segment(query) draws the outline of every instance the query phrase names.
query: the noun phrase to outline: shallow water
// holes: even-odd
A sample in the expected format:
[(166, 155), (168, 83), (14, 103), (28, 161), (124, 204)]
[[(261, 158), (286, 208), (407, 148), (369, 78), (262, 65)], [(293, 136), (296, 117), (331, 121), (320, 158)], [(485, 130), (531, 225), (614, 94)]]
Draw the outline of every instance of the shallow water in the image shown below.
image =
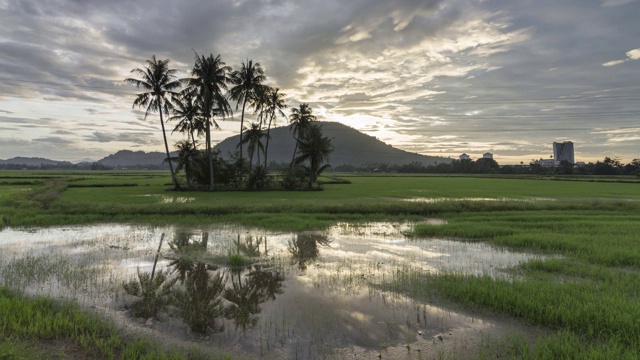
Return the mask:
[(451, 202), (460, 202), (464, 201), (479, 202), (524, 202), (528, 203), (543, 202), (548, 202), (557, 201), (557, 198), (541, 197), (526, 197), (520, 198), (498, 197), (493, 198), (473, 197), (456, 198), (442, 197), (412, 197), (414, 198), (403, 199), (404, 201), (413, 202), (428, 203)]
[[(341, 223), (323, 232), (274, 232), (230, 226), (195, 228), (137, 226), (116, 224), (28, 229), (5, 229), (0, 232), (0, 282), (31, 293), (72, 299), (126, 322), (180, 342), (220, 347), (241, 357), (278, 358), (356, 358), (386, 352), (396, 358), (411, 358), (404, 345), (433, 350), (441, 346), (452, 346), (458, 350), (492, 336), (514, 331), (514, 325), (477, 317), (415, 301), (399, 294), (377, 290), (374, 285), (388, 281), (398, 269), (418, 268), (433, 272), (448, 271), (506, 277), (503, 269), (531, 259), (534, 255), (507, 251), (484, 244), (437, 239), (414, 240), (403, 236), (413, 224), (380, 222), (360, 225)], [(150, 322), (133, 319), (129, 309), (135, 298), (125, 293), (121, 284), (136, 279), (138, 271), (150, 273), (161, 237), (163, 241), (156, 272), (165, 271), (171, 278), (180, 275), (180, 262), (187, 253), (190, 260), (185, 282), (204, 276), (208, 281), (218, 276), (223, 279), (216, 296), (225, 310), (207, 325), (224, 329), (201, 336), (179, 316), (175, 307), (168, 307)], [(238, 254), (253, 261), (249, 265), (234, 268), (227, 265), (230, 254)], [(188, 286), (179, 282), (174, 286), (186, 295)], [(428, 220), (434, 227), (443, 222), (438, 220)]]

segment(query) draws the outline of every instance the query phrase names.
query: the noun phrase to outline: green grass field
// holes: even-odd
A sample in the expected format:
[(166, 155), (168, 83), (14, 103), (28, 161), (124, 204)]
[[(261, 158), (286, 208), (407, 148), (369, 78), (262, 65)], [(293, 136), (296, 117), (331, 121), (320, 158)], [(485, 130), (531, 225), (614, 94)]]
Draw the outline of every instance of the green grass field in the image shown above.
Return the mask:
[[(502, 314), (551, 330), (553, 334), (532, 347), (507, 340), (492, 352), (477, 354), (477, 358), (493, 358), (500, 352), (507, 358), (543, 359), (636, 359), (640, 351), (640, 246), (640, 183), (622, 179), (574, 178), (552, 179), (437, 176), (362, 176), (340, 175), (351, 184), (325, 184), (324, 191), (208, 192), (170, 192), (170, 177), (163, 172), (100, 173), (46, 172), (8, 172), (0, 172), (0, 217), (4, 226), (22, 226), (119, 221), (158, 224), (180, 223), (193, 224), (229, 222), (282, 230), (323, 229), (339, 221), (406, 220), (420, 221), (429, 215), (446, 219), (447, 225), (417, 225), (412, 235), (421, 238), (444, 237), (465, 241), (485, 241), (496, 246), (549, 255), (546, 260), (531, 261), (509, 270), (515, 277), (511, 280), (447, 273), (434, 274), (399, 269), (395, 277), (382, 286), (386, 289), (406, 294), (425, 303), (435, 301), (455, 303), (477, 311)], [(4, 325), (4, 336), (18, 338), (16, 353), (24, 336)], [(0, 342), (0, 352), (7, 344)]]

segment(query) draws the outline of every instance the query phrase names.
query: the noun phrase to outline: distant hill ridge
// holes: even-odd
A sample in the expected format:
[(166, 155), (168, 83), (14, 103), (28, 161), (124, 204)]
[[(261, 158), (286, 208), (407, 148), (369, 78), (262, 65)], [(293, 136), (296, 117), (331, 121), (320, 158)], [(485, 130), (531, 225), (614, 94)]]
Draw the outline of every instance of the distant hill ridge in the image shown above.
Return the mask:
[[(331, 139), (335, 150), (330, 156), (329, 163), (334, 166), (343, 165), (349, 165), (360, 166), (366, 164), (393, 164), (402, 165), (417, 162), (427, 166), (445, 162), (451, 162), (450, 158), (430, 156), (409, 152), (395, 148), (371, 136), (343, 124), (335, 122), (317, 122), (322, 128), (323, 135)], [(270, 133), (271, 137), (269, 144), (268, 162), (290, 163), (296, 143), (287, 125), (271, 129)], [(239, 134), (221, 141), (214, 149), (220, 150), (223, 157), (228, 158), (234, 152), (239, 141)], [(243, 150), (244, 154), (248, 153), (245, 146)]]
[(5, 165), (12, 164), (30, 166), (39, 166), (43, 165), (50, 166), (55, 166), (59, 165), (66, 164), (72, 165), (72, 163), (67, 161), (60, 161), (52, 160), (44, 158), (36, 157), (15, 157), (10, 159), (4, 160), (0, 160), (0, 165)]
[(138, 166), (150, 165), (153, 166), (161, 166), (166, 158), (166, 154), (163, 152), (151, 152), (124, 150), (120, 150), (114, 154), (107, 156), (97, 162), (107, 166), (117, 167)]
[[(367, 164), (391, 164), (402, 165), (417, 162), (425, 166), (451, 162), (451, 158), (429, 156), (409, 152), (395, 148), (375, 138), (343, 124), (335, 122), (316, 122), (322, 126), (323, 135), (331, 138), (334, 151), (330, 156), (329, 163), (333, 166), (346, 165), (361, 166)], [(126, 150), (122, 150), (96, 161), (102, 164), (113, 168), (140, 167), (148, 166), (149, 168), (168, 167), (164, 161), (167, 155), (163, 152), (150, 152)], [(288, 164), (292, 158), (295, 142), (288, 125), (271, 129), (271, 138), (269, 146), (268, 162), (284, 163)], [(49, 166), (74, 165), (67, 161), (58, 161), (41, 158), (16, 157), (8, 160), (0, 160), (0, 164), (13, 164), (29, 166)], [(222, 141), (214, 148), (220, 151), (224, 158), (229, 159), (232, 153), (236, 151), (239, 140), (239, 135), (235, 135)], [(244, 154), (248, 154), (245, 146)]]

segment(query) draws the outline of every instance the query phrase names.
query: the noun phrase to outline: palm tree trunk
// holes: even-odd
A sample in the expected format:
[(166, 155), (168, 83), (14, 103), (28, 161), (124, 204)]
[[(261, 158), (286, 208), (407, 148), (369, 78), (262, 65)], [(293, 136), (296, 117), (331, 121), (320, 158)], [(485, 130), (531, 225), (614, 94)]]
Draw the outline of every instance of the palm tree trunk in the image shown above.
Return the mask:
[(296, 142), (292, 158), (290, 165), (290, 167), (293, 167), (294, 162), (296, 153), (297, 153), (298, 141), (296, 138)]
[[(159, 111), (160, 119), (163, 136), (164, 142), (167, 158), (168, 164), (169, 162), (170, 171), (172, 179), (174, 186), (174, 190), (180, 190), (180, 186), (178, 182), (175, 174), (170, 156), (166, 134), (165, 129), (162, 112), (162, 108), (160, 106)], [(158, 98), (158, 102), (160, 103), (160, 98)]]
[(250, 157), (249, 170), (248, 177), (251, 177), (252, 169), (252, 158), (253, 160), (254, 151), (250, 151)]
[(209, 190), (212, 191), (215, 189), (214, 175), (213, 162), (211, 151), (211, 142), (210, 125), (210, 121), (208, 117), (206, 119), (206, 143), (207, 141), (206, 147), (206, 151), (208, 159), (209, 165), (209, 173), (210, 177)]
[[(243, 125), (245, 110), (247, 99), (247, 95), (245, 92), (245, 94), (241, 116), (240, 142), (238, 143), (242, 144), (243, 140), (243, 131), (244, 127)], [(243, 156), (243, 149), (241, 144), (240, 146), (240, 176), (240, 184), (242, 183), (243, 177), (243, 168), (242, 164)]]
[(273, 117), (272, 115), (269, 120), (266, 143), (264, 155), (265, 155), (264, 164), (265, 171), (267, 168), (267, 163), (268, 153), (270, 134), (270, 128), (272, 123)]

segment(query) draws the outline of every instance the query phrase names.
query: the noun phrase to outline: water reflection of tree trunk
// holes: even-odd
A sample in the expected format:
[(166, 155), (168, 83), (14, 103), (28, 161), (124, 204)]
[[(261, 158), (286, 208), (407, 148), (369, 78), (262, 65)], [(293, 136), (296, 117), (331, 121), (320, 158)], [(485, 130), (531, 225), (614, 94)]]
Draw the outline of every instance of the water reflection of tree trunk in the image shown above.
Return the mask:
[(308, 262), (319, 257), (319, 246), (328, 246), (331, 242), (326, 235), (318, 234), (297, 234), (288, 244), (288, 249), (291, 254), (293, 259), (298, 265), (300, 269), (306, 269)]

